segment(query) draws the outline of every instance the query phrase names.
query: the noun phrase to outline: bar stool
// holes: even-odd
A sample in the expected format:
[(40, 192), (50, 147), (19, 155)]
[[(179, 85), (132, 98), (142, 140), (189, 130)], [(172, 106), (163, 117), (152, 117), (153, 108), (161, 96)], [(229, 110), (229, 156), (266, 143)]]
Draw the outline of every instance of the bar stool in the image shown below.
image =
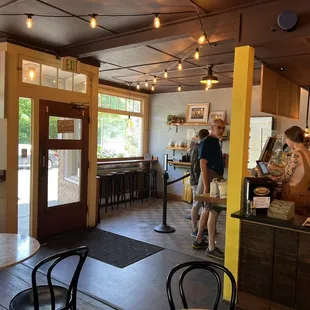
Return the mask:
[(100, 184), (99, 191), (98, 208), (98, 212), (99, 214), (99, 210), (102, 205), (102, 199), (106, 200), (105, 201), (105, 213), (107, 213), (107, 208), (110, 201), (111, 208), (113, 211), (113, 192), (112, 188), (113, 184), (113, 174), (107, 173), (101, 173), (103, 174), (98, 174)]
[(152, 196), (154, 200), (157, 199), (157, 169), (153, 168), (154, 169), (150, 169), (150, 192), (151, 198)]
[(137, 174), (136, 183), (136, 199), (141, 199), (141, 203), (143, 203), (144, 198), (148, 199), (149, 189), (149, 183), (148, 178), (149, 174), (148, 170), (144, 169), (140, 169), (142, 170), (136, 170), (136, 176)]
[(124, 201), (125, 205), (125, 207), (127, 207), (126, 203), (125, 194), (125, 173), (123, 172), (112, 172), (113, 176), (114, 184), (114, 204), (116, 199), (116, 204), (118, 210), (120, 200), (121, 201)]
[(129, 171), (124, 171), (125, 175), (124, 186), (125, 184), (125, 202), (126, 200), (126, 195), (127, 193), (129, 197), (129, 201), (130, 205), (134, 202), (134, 183), (135, 171), (131, 170), (127, 170)]

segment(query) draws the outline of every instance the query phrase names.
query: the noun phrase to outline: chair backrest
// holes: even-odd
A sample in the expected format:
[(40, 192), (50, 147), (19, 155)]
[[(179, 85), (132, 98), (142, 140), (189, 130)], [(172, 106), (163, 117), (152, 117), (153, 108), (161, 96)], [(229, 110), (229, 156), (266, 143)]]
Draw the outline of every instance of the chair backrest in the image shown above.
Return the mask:
[(37, 264), (34, 268), (32, 274), (32, 285), (34, 301), (34, 310), (39, 310), (39, 305), (37, 285), (36, 276), (38, 269), (43, 265), (49, 262), (52, 262), (48, 269), (47, 274), (47, 281), (50, 293), (51, 299), (51, 310), (55, 309), (55, 296), (52, 281), (51, 275), (53, 270), (55, 266), (63, 260), (69, 257), (76, 256), (80, 257), (78, 262), (68, 289), (66, 304), (66, 308), (70, 305), (71, 301), (76, 299), (78, 279), (82, 268), (88, 254), (89, 249), (85, 245), (77, 248), (62, 252), (51, 256), (44, 259)]
[(172, 294), (171, 284), (173, 276), (179, 269), (184, 269), (179, 278), (179, 282), (178, 284), (179, 288), (179, 292), (181, 297), (184, 309), (188, 309), (188, 305), (186, 299), (183, 286), (183, 282), (186, 274), (192, 270), (199, 269), (203, 269), (211, 272), (214, 276), (217, 282), (217, 291), (215, 299), (213, 305), (213, 309), (217, 309), (219, 303), (222, 290), (222, 282), (218, 272), (220, 270), (224, 272), (230, 278), (232, 290), (229, 308), (231, 310), (235, 309), (236, 299), (236, 282), (231, 272), (225, 267), (219, 264), (211, 262), (205, 261), (190, 261), (178, 265), (173, 268), (169, 273), (166, 282), (166, 290), (168, 298), (169, 305), (171, 310), (176, 310)]

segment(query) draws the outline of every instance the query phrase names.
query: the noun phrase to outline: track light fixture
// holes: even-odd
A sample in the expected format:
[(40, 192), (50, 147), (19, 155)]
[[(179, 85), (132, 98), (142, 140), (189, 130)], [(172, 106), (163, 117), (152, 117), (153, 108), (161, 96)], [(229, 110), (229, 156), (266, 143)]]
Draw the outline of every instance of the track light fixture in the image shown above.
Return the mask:
[(178, 65), (178, 70), (182, 70), (183, 66), (182, 68), (182, 64), (181, 60), (179, 60)]
[(159, 28), (160, 27), (160, 23), (159, 14), (157, 14), (159, 13), (155, 14), (154, 21), (154, 26), (155, 28)]
[(204, 76), (200, 81), (200, 83), (206, 84), (208, 88), (212, 87), (213, 84), (219, 83), (219, 81), (217, 77), (213, 75), (213, 70), (212, 72), (213, 65), (208, 65), (208, 75)]
[(199, 48), (196, 48), (196, 50), (194, 56), (195, 59), (198, 60), (200, 56), (199, 52)]
[(33, 22), (32, 18), (33, 14), (27, 14), (26, 25), (27, 28), (30, 29), (33, 27)]
[(168, 78), (168, 74), (167, 69), (165, 69), (164, 76), (164, 78)]
[(96, 28), (97, 24), (97, 19), (96, 21), (97, 14), (93, 13), (91, 16), (90, 23), (91, 28), (94, 28), (92, 29)]

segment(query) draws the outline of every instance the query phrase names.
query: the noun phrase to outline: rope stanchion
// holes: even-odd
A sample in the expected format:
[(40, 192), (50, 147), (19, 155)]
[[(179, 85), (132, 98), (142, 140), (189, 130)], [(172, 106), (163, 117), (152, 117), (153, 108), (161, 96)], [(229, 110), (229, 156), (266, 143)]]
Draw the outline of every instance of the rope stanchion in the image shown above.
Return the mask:
[(164, 154), (164, 172), (162, 177), (163, 179), (163, 187), (164, 185), (163, 194), (163, 217), (162, 224), (158, 225), (159, 226), (154, 227), (154, 231), (161, 233), (170, 233), (175, 232), (175, 228), (171, 226), (167, 225), (167, 189), (168, 185), (170, 185), (179, 181), (189, 176), (190, 174), (185, 175), (182, 177), (178, 179), (168, 182), (169, 176), (168, 171), (167, 173), (168, 167), (168, 154)]

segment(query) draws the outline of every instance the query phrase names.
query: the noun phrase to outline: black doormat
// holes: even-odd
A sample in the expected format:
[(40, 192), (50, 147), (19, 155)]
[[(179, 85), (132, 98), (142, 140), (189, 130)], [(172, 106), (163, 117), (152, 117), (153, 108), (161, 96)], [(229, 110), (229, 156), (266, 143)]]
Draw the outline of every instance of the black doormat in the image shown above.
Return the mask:
[(64, 235), (54, 238), (47, 242), (46, 247), (54, 253), (57, 251), (62, 251), (84, 245), (89, 248), (89, 256), (96, 259), (119, 268), (123, 268), (151, 255), (163, 250), (163, 248), (150, 244), (129, 238), (106, 231), (95, 228), (90, 229), (86, 229)]

